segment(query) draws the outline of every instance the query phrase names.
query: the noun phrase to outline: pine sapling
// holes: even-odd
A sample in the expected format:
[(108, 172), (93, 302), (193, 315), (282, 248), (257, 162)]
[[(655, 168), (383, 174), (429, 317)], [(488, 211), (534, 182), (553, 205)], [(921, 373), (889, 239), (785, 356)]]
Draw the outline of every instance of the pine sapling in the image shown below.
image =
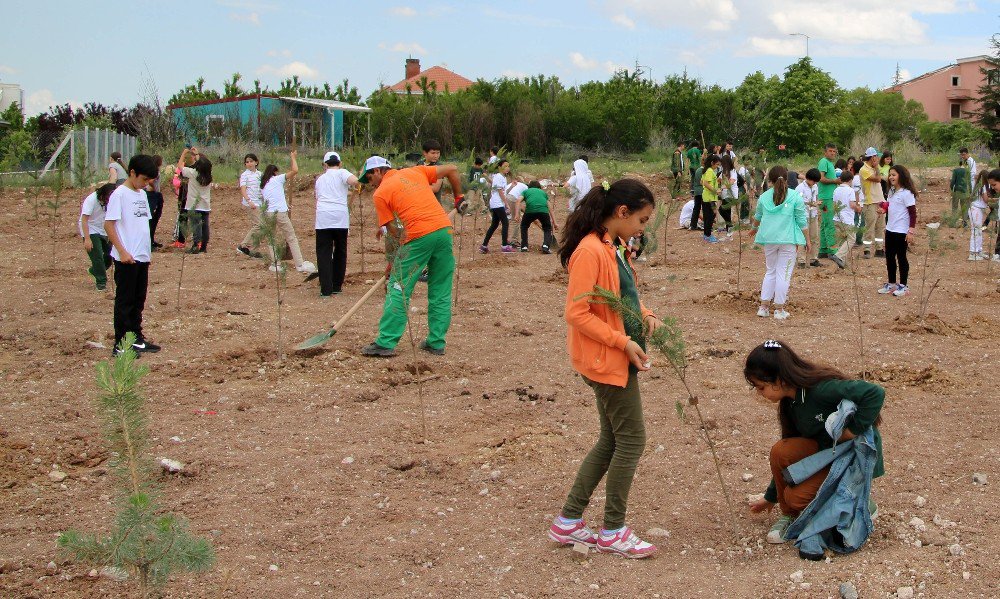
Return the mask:
[(163, 511), (162, 493), (153, 477), (154, 467), (148, 453), (151, 444), (148, 415), (140, 388), (141, 379), (149, 372), (147, 367), (136, 364), (136, 353), (131, 347), (137, 338), (129, 332), (119, 346), (120, 354), (111, 362), (97, 364), (97, 382), (101, 392), (97, 402), (97, 411), (103, 423), (103, 435), (113, 457), (110, 464), (118, 498), (113, 530), (105, 536), (70, 530), (58, 536), (57, 544), (61, 553), (84, 564), (116, 568), (135, 578), (141, 598), (159, 596), (161, 589), (175, 571), (206, 572), (213, 566), (216, 556), (209, 540), (190, 534), (185, 518)]
[(285, 277), (285, 269), (281, 260), (284, 248), (284, 239), (279, 237), (277, 223), (277, 213), (268, 210), (268, 203), (265, 199), (260, 208), (260, 225), (252, 238), (254, 247), (265, 244), (269, 251), (264, 253), (263, 258), (275, 275), (277, 326), (277, 353), (279, 361), (284, 359), (283, 341), (282, 310), (283, 299), (282, 292), (282, 283)]
[(933, 292), (938, 286), (940, 282), (940, 276), (927, 288), (927, 281), (930, 274), (930, 270), (934, 266), (929, 264), (929, 258), (932, 253), (938, 253), (943, 249), (943, 245), (940, 241), (939, 236), (940, 223), (927, 223), (928, 239), (923, 261), (920, 288), (918, 297), (919, 301), (919, 311), (918, 318), (922, 322), (925, 318), (930, 298)]
[[(427, 443), (426, 414), (423, 390), (423, 377), (418, 359), (417, 345), (413, 332), (412, 319), (410, 313), (412, 290), (423, 267), (416, 266), (406, 270), (403, 266), (411, 248), (407, 245), (397, 246), (394, 251), (394, 256), (390, 270), (391, 274), (387, 284), (387, 294), (400, 293), (400, 301), (396, 309), (401, 310), (406, 321), (408, 340), (410, 344), (413, 368), (412, 372), (417, 383), (418, 389), (418, 400), (420, 411), (421, 443)], [(407, 291), (411, 292), (408, 297)]]
[[(181, 251), (181, 261), (177, 284), (176, 294), (175, 309), (179, 311), (180, 307), (180, 300), (185, 263), (187, 251)], [(177, 224), (178, 238), (191, 239), (191, 226), (189, 218), (179, 218)]]
[(56, 263), (57, 226), (60, 221), (60, 209), (64, 206), (65, 202), (62, 198), (62, 194), (65, 188), (64, 172), (60, 169), (50, 184), (50, 188), (54, 193), (54, 198), (45, 201), (50, 228), (52, 247), (52, 266), (55, 267)]
[[(588, 298), (589, 302), (605, 305), (621, 316), (627, 329), (636, 330), (641, 329), (646, 342), (653, 348), (657, 349), (667, 360), (671, 368), (682, 384), (688, 396), (688, 405), (694, 408), (700, 423), (700, 430), (710, 450), (720, 485), (731, 519), (735, 540), (739, 541), (739, 530), (733, 505), (722, 472), (719, 458), (707, 424), (700, 409), (698, 397), (693, 392), (687, 380), (687, 372), (689, 365), (686, 355), (686, 346), (682, 332), (676, 320), (672, 317), (664, 318), (662, 326), (651, 332), (636, 307), (612, 291), (596, 286), (592, 292), (573, 299), (577, 300)], [(675, 405), (679, 418), (684, 418), (685, 410), (681, 400), (676, 400)]]

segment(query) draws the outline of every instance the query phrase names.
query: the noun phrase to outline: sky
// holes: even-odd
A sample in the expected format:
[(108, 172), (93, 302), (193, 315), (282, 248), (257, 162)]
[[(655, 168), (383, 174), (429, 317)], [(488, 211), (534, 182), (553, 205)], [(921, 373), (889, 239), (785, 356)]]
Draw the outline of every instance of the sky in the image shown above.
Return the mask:
[(307, 2), (291, 0), (182, 0), (170, 3), (135, 0), (82, 9), (78, 1), (28, 2), (17, 0), (16, 27), (9, 23), (0, 39), (0, 82), (21, 84), (28, 116), (44, 111), (53, 104), (95, 102), (130, 106), (146, 97), (152, 81), (162, 101), (200, 76), (216, 90), (235, 72), (242, 73), (244, 86), (252, 89), (254, 78), (275, 89), (280, 80), (296, 73), (307, 85), (349, 80), (363, 95), (403, 79), (405, 58), (420, 58), (422, 69), (439, 64), (471, 79), (555, 75), (566, 85), (606, 79), (617, 69), (639, 66), (655, 80), (684, 72), (709, 84), (736, 87), (748, 73), (778, 74), (806, 53), (806, 34), (812, 60), (845, 87), (883, 88), (891, 83), (898, 64), (904, 78), (918, 75), (966, 57), (989, 53), (989, 37), (1000, 30), (1000, 0), (874, 0), (867, 2), (832, 0), (506, 0), (502, 2)]

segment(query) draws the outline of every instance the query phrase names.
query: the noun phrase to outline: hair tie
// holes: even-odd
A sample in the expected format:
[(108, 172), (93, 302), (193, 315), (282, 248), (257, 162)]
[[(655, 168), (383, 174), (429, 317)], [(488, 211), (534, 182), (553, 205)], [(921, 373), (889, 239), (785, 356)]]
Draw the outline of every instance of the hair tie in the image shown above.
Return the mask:
[(610, 190), (610, 183), (606, 180), (605, 179), (602, 183), (602, 187), (606, 193)]
[(770, 339), (763, 342), (763, 348), (771, 350), (775, 350), (780, 349), (783, 347), (777, 340)]

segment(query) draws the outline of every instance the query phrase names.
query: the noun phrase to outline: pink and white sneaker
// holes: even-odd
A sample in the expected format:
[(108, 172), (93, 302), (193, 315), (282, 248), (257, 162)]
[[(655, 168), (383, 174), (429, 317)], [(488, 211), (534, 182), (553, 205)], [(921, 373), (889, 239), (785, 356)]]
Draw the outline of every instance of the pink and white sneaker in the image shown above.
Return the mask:
[(557, 517), (548, 531), (548, 537), (555, 542), (564, 545), (571, 545), (576, 543), (580, 543), (592, 549), (597, 546), (598, 536), (593, 530), (586, 526), (586, 523), (582, 520), (570, 525), (564, 525), (559, 522), (559, 518)]
[(625, 527), (610, 537), (599, 535), (597, 541), (597, 551), (603, 553), (610, 553), (633, 559), (641, 559), (653, 555), (657, 550), (656, 546), (642, 540), (634, 534), (630, 527)]

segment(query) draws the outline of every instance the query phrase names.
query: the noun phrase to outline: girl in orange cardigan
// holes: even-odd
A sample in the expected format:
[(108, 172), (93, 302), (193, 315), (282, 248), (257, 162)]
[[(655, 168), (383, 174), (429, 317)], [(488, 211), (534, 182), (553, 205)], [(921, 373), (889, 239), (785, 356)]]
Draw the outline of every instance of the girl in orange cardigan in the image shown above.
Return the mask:
[[(625, 524), (626, 502), (637, 464), (645, 445), (645, 433), (637, 373), (649, 369), (649, 359), (645, 353), (643, 325), (651, 332), (663, 324), (639, 302), (634, 269), (629, 257), (625, 240), (641, 234), (652, 214), (655, 202), (652, 192), (640, 181), (624, 179), (610, 185), (605, 183), (590, 190), (567, 220), (559, 253), (562, 264), (570, 272), (565, 315), (568, 325), (568, 347), (573, 366), (595, 393), (600, 426), (600, 438), (582, 463), (562, 511), (549, 529), (548, 537), (559, 544), (580, 543), (603, 552), (631, 558), (644, 558), (657, 551), (655, 546), (640, 539)], [(607, 306), (589, 302), (587, 296), (596, 286), (615, 292), (641, 312), (643, 322), (625, 321)], [(581, 518), (595, 488), (607, 474), (604, 526), (597, 535)]]

